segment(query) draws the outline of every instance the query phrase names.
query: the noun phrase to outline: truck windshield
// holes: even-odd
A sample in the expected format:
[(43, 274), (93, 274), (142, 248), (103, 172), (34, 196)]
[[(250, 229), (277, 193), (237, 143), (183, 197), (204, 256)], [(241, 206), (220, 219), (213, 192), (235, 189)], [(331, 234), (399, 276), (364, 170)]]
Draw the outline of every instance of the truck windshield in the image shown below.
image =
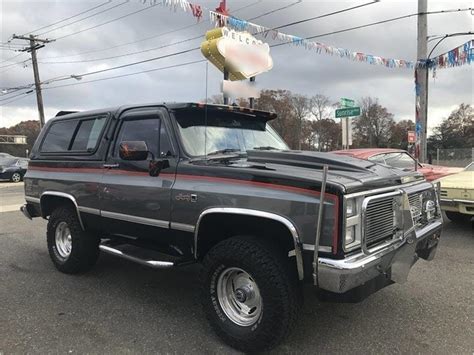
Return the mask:
[(184, 149), (190, 156), (203, 156), (207, 154), (245, 153), (247, 150), (258, 149), (268, 149), (287, 150), (289, 148), (273, 129), (264, 119), (249, 115), (240, 113), (222, 112), (211, 110), (207, 111), (207, 117), (203, 110), (182, 110), (175, 112), (175, 115)]

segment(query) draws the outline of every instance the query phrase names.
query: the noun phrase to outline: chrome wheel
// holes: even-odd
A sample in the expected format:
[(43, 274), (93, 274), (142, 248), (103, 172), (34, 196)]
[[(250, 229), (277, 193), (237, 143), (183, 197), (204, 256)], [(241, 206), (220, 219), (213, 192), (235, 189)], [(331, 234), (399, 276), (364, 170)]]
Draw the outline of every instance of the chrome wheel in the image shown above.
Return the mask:
[(220, 275), (217, 281), (217, 285), (216, 290), (220, 306), (226, 315), (231, 321), (240, 326), (251, 326), (257, 322), (262, 312), (263, 304), (259, 289), (255, 281), (248, 273), (241, 269), (232, 267), (225, 269)]
[(70, 230), (68, 224), (63, 221), (56, 226), (55, 235), (55, 242), (57, 251), (60, 257), (64, 259), (64, 260), (68, 258), (71, 252), (72, 248), (72, 238)]
[(17, 183), (21, 181), (21, 175), (18, 173), (14, 173), (11, 178), (12, 182), (13, 182)]

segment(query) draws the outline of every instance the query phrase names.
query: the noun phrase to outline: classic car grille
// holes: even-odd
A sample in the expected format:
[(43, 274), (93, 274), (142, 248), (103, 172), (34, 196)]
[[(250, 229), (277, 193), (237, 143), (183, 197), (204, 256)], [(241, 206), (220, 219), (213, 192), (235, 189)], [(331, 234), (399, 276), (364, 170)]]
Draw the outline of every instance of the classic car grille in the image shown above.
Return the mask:
[(365, 228), (365, 235), (366, 245), (370, 246), (385, 239), (393, 237), (394, 227), (394, 196), (384, 198), (371, 201), (368, 203), (366, 211)]

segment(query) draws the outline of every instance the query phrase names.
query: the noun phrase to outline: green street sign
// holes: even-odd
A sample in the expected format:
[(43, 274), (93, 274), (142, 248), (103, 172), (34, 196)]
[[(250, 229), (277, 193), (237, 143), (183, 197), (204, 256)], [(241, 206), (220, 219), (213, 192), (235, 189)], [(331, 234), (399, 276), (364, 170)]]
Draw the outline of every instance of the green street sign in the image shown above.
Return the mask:
[(335, 112), (336, 119), (337, 118), (350, 117), (355, 116), (359, 116), (361, 112), (360, 107), (353, 107), (351, 108), (347, 108), (337, 109)]
[(341, 106), (344, 108), (351, 108), (355, 106), (355, 101), (351, 99), (345, 98), (341, 98)]

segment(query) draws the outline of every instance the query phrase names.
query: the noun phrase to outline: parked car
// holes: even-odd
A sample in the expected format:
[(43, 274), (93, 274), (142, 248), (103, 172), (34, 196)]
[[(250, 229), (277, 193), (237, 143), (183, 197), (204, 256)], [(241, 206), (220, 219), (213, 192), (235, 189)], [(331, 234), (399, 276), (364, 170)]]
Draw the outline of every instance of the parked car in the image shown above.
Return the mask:
[(447, 217), (454, 222), (461, 222), (468, 221), (474, 217), (474, 163), (471, 163), (465, 170), (459, 173), (440, 179), (441, 187), (440, 195), (441, 201), (441, 207), (445, 212)]
[(22, 181), (25, 174), (28, 168), (28, 159), (18, 158), (13, 157), (11, 158), (0, 158), (0, 180), (9, 180), (13, 182), (18, 182)]
[(10, 158), (16, 158), (10, 154), (6, 153), (0, 152), (0, 161), (1, 159)]
[(457, 173), (463, 170), (462, 168), (457, 168), (433, 165), (429, 164), (421, 164), (412, 156), (408, 152), (404, 150), (388, 148), (364, 148), (362, 149), (354, 149), (334, 151), (332, 153), (358, 158), (375, 162), (406, 170), (416, 170), (423, 174), (428, 181), (433, 181), (446, 176)]
[(195, 104), (158, 104), (142, 106), (130, 106), (64, 115), (47, 121), (32, 150), (29, 169), (25, 177), (25, 205), (21, 208), (26, 217), (48, 218), (46, 237), (50, 258), (59, 271), (72, 274), (89, 270), (96, 263), (100, 251), (155, 268), (169, 268), (201, 262), (201, 302), (212, 327), (227, 344), (245, 352), (267, 351), (283, 340), (294, 327), (302, 301), (302, 284), (312, 284), (323, 299), (351, 302), (358, 301), (394, 282), (405, 282), (412, 264), (419, 258), (430, 260), (434, 257), (442, 227), (437, 186), (424, 180), (421, 174), (328, 153), (291, 151), (269, 124), (276, 114), (236, 107)]

